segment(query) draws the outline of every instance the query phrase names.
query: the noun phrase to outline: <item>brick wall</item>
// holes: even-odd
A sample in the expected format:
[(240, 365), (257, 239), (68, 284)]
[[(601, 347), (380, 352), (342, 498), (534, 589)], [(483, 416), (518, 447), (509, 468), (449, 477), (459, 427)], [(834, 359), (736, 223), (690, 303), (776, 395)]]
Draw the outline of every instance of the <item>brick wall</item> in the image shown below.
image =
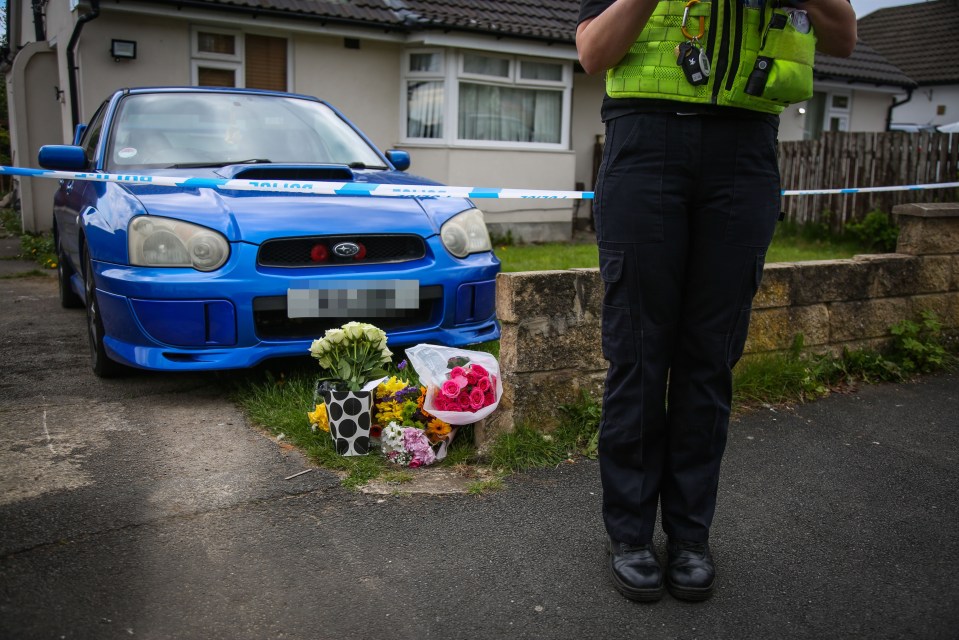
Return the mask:
[[(934, 311), (948, 330), (959, 330), (959, 203), (903, 204), (893, 209), (901, 229), (896, 254), (864, 255), (845, 260), (767, 264), (763, 282), (755, 300), (746, 354), (788, 350), (796, 334), (803, 334), (807, 348), (816, 351), (838, 351), (845, 347), (880, 347), (890, 339), (889, 327), (903, 319), (914, 319), (924, 308)], [(597, 269), (499, 274), (497, 282), (497, 311), (502, 327), (500, 359), (505, 392), (498, 411), (476, 430), (479, 442), (524, 422), (548, 430), (559, 422), (558, 406), (575, 401), (583, 390), (600, 395), (606, 367), (600, 348), (600, 319), (603, 286)]]

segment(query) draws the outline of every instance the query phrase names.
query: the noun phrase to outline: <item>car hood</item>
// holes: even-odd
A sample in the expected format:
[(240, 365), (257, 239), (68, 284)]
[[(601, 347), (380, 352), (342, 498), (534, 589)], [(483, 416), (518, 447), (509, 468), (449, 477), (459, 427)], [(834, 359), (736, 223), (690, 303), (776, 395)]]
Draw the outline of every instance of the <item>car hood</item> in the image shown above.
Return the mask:
[[(331, 196), (195, 188), (163, 187), (147, 185), (122, 185), (128, 192), (138, 199), (147, 214), (186, 220), (218, 230), (230, 240), (258, 244), (273, 238), (318, 235), (386, 233), (411, 233), (426, 237), (437, 234), (442, 223), (452, 216), (472, 206), (468, 200), (457, 198), (419, 198)], [(398, 172), (384, 171), (356, 171), (352, 181), (385, 184), (438, 184), (432, 181)], [(173, 170), (153, 173), (159, 175), (246, 179), (242, 172), (226, 170)]]

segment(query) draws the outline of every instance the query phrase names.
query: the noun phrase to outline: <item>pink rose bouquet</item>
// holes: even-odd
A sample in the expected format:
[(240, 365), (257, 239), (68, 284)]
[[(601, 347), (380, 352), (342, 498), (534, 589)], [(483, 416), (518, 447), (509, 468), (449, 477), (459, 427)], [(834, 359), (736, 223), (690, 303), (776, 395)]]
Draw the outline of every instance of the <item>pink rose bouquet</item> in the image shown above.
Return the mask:
[(467, 425), (483, 420), (495, 411), (503, 395), (503, 382), (499, 378), (499, 365), (495, 357), (489, 353), (428, 344), (421, 344), (406, 349), (406, 354), (427, 390), (423, 409), (440, 420), (452, 425)]
[(448, 374), (448, 378), (441, 386), (439, 392), (433, 396), (433, 407), (442, 411), (469, 412), (476, 412), (496, 402), (496, 376), (489, 373), (481, 364), (464, 362), (453, 367)]

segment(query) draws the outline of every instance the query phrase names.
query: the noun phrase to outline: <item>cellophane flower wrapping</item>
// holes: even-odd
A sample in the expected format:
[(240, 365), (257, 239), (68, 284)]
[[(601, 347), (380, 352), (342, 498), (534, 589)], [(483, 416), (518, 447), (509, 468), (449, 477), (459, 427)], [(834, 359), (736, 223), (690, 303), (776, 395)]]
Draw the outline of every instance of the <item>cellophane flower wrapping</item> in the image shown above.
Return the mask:
[(502, 396), (502, 384), (498, 362), (490, 353), (433, 345), (420, 344), (406, 350), (406, 354), (427, 390), (424, 405), (425, 411), (449, 424), (462, 425), (474, 423), (490, 415), (497, 408)]

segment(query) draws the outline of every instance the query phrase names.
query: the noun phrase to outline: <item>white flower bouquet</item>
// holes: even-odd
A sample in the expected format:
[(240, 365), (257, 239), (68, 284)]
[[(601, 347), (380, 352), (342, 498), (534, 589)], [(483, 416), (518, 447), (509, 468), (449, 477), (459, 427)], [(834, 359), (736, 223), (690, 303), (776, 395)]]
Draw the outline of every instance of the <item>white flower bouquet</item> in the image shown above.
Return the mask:
[(333, 388), (340, 390), (359, 391), (367, 382), (384, 377), (386, 373), (384, 365), (390, 361), (392, 353), (387, 347), (387, 339), (384, 331), (372, 325), (358, 322), (349, 322), (341, 327), (327, 330), (323, 338), (314, 340), (310, 348), (311, 355), (316, 358), (323, 372), (319, 378), (319, 382), (326, 382)]

